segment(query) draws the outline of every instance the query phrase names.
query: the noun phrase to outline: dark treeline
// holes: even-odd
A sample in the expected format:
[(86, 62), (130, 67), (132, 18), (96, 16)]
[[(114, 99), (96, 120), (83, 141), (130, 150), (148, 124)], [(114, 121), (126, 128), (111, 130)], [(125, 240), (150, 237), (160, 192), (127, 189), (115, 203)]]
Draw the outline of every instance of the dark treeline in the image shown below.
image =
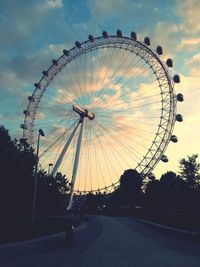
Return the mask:
[[(12, 140), (7, 130), (2, 126), (0, 126), (0, 162), (1, 166), (0, 177), (0, 213), (2, 218), (15, 217), (30, 217), (32, 213), (34, 180), (34, 171), (36, 163), (36, 156), (34, 151), (30, 145), (23, 139), (17, 140), (16, 139)], [(57, 173), (55, 177), (49, 176), (44, 170), (39, 170), (38, 175), (37, 197), (36, 210), (36, 215), (52, 215), (60, 212), (64, 212), (66, 204), (65, 201), (65, 194), (68, 189), (68, 180), (61, 173)]]
[(200, 207), (199, 203), (200, 197), (200, 165), (197, 160), (198, 160), (198, 155), (196, 154), (191, 155), (193, 156), (189, 156), (185, 159), (180, 160), (179, 166), (179, 170), (178, 174), (171, 171), (167, 172), (157, 179), (153, 176), (150, 177), (150, 179), (143, 177), (135, 170), (126, 170), (120, 179), (120, 185), (118, 189), (112, 193), (111, 206), (120, 208), (125, 207), (131, 209), (140, 207), (148, 209), (156, 209), (165, 210), (169, 209), (197, 211), (200, 211)]
[[(188, 214), (182, 217), (182, 220), (188, 219), (192, 212), (200, 215), (200, 166), (197, 153), (180, 160), (178, 174), (171, 171), (167, 172), (157, 179), (152, 174), (149, 178), (141, 176), (136, 170), (130, 169), (124, 171), (120, 178), (119, 186), (114, 192), (107, 194), (98, 193), (94, 194), (91, 193), (86, 196), (78, 196), (74, 198), (74, 210), (84, 213), (99, 213), (104, 212), (115, 215), (124, 214), (139, 214), (144, 217), (152, 217), (156, 214), (157, 218), (161, 217), (161, 214), (168, 214), (171, 218), (175, 218), (178, 213)], [(36, 163), (36, 156), (34, 151), (30, 145), (23, 139), (17, 140), (12, 140), (7, 130), (2, 126), (0, 126), (0, 160), (1, 164), (0, 181), (0, 213), (3, 218), (16, 217), (30, 217), (32, 212), (34, 180), (34, 171)], [(66, 212), (66, 207), (68, 202), (67, 193), (69, 189), (69, 182), (61, 173), (57, 173), (55, 177), (49, 175), (43, 170), (39, 170), (38, 177), (36, 215), (42, 216), (60, 214)], [(168, 217), (164, 217), (166, 221)]]
[(105, 213), (109, 215), (132, 215), (165, 224), (192, 230), (199, 230), (200, 220), (200, 173), (200, 165), (198, 162), (198, 155), (193, 154), (185, 159), (180, 160), (179, 167), (179, 171), (177, 174), (171, 171), (167, 172), (156, 179), (153, 174), (149, 178), (141, 176), (137, 171), (132, 169), (126, 170), (124, 172), (120, 177), (119, 186), (114, 192), (108, 194), (95, 193), (91, 193), (86, 196), (80, 196), (75, 199), (79, 202), (75, 206), (76, 210), (92, 214)]

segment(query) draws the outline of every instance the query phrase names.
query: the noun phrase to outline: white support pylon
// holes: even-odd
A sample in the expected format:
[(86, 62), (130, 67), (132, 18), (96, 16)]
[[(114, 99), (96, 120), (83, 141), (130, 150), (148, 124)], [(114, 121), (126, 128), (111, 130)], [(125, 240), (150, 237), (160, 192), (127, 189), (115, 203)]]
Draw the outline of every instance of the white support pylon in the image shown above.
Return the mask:
[(73, 169), (71, 184), (70, 191), (70, 195), (71, 193), (69, 203), (67, 209), (68, 210), (70, 210), (72, 208), (73, 200), (73, 195), (74, 195), (73, 191), (75, 183), (76, 177), (78, 166), (80, 152), (82, 139), (83, 131), (84, 121), (84, 117), (81, 117), (80, 121), (81, 125), (81, 126), (80, 130), (77, 144), (75, 157)]
[(52, 171), (51, 174), (52, 175), (54, 176), (56, 173), (63, 159), (64, 155), (65, 155), (68, 148), (77, 130), (80, 123), (81, 123), (80, 119), (78, 123), (71, 134), (64, 147), (57, 161), (56, 162)]

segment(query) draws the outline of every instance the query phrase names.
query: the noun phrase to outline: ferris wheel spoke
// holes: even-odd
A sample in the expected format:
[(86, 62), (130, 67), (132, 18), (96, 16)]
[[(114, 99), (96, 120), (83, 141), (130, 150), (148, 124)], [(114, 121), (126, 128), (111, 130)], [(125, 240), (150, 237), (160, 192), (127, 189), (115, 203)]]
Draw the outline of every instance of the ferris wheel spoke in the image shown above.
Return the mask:
[[(118, 138), (118, 133), (117, 135), (113, 133), (113, 132), (112, 130), (112, 134), (109, 136), (113, 139), (118, 141), (121, 146), (123, 146), (130, 154), (130, 152), (136, 156), (137, 159), (139, 157), (137, 156), (136, 155), (137, 154), (141, 156), (143, 155), (135, 149), (128, 144), (122, 139), (120, 140), (120, 138)], [(97, 123), (108, 133), (109, 129), (110, 131), (109, 127), (106, 126), (102, 123), (96, 121), (96, 123)], [(134, 157), (135, 162), (138, 163), (138, 162)], [(123, 144), (121, 141), (121, 140), (123, 140)]]
[(91, 105), (92, 99), (94, 99), (96, 96), (96, 91), (99, 90), (98, 84), (99, 76), (101, 71), (101, 67), (102, 67), (105, 55), (104, 54), (105, 50), (103, 49), (97, 49), (98, 53), (99, 52), (97, 57), (96, 60), (99, 58), (99, 62), (98, 66), (96, 62), (95, 61), (95, 65), (93, 69), (93, 70), (95, 73), (96, 74), (92, 76), (96, 76), (96, 79), (94, 79), (94, 84), (92, 90), (91, 89), (90, 101), (89, 105)]
[[(50, 87), (48, 91), (48, 93), (44, 94), (44, 97), (49, 98), (51, 101), (51, 103), (53, 99), (54, 103), (58, 102), (59, 103), (68, 103), (69, 101), (73, 103), (74, 104), (78, 105), (77, 101), (74, 99), (76, 94), (71, 90), (71, 86), (72, 87), (77, 83), (73, 81), (71, 77), (71, 73), (68, 72), (70, 71), (65, 71), (65, 74), (61, 69), (60, 74), (60, 81), (59, 83), (53, 80)], [(67, 89), (69, 90), (66, 90)], [(48, 102), (49, 104), (49, 101)]]
[[(88, 122), (86, 120), (85, 124), (84, 135), (84, 143), (85, 157), (85, 166), (86, 170), (84, 180), (84, 190), (87, 188), (85, 187), (89, 188), (90, 186), (90, 190), (88, 191), (91, 191), (92, 187), (92, 181), (91, 168), (89, 168), (91, 160), (91, 154), (89, 149), (90, 141), (89, 143), (91, 136), (90, 129), (91, 128), (87, 127)], [(86, 126), (88, 131), (86, 135), (86, 133), (85, 128), (86, 130)]]
[(81, 83), (80, 78), (77, 71), (77, 67), (76, 67), (72, 65), (74, 64), (70, 63), (71, 68), (74, 75), (74, 82), (75, 80), (78, 85), (79, 91), (79, 98), (78, 98), (80, 102), (81, 105), (83, 105), (83, 98), (82, 100), (80, 96), (84, 95), (83, 94), (82, 87)]
[[(117, 112), (117, 114), (121, 114), (126, 113), (127, 115), (127, 112), (132, 112), (140, 110), (141, 106), (142, 108), (145, 107), (151, 107), (152, 105), (159, 104), (161, 103), (160, 99), (159, 101), (148, 102), (144, 104), (134, 106), (124, 109), (119, 109)], [(120, 105), (114, 105), (114, 109), (117, 106), (119, 107)], [(98, 116), (100, 113), (97, 112), (96, 116)], [(102, 111), (101, 112), (102, 114)]]
[[(130, 139), (130, 141), (134, 142), (135, 145), (138, 145), (144, 148), (145, 149), (149, 149), (147, 148), (141, 144), (131, 139), (133, 138), (130, 136), (125, 135), (124, 133), (120, 132), (118, 132), (118, 136), (120, 136), (124, 139), (122, 140)], [(103, 126), (107, 127), (107, 131), (108, 131), (110, 130), (112, 134), (116, 131), (116, 127), (113, 127), (113, 128), (109, 125), (111, 124), (101, 123), (101, 125), (105, 125)], [(120, 130), (121, 131), (122, 131), (121, 128), (120, 126), (120, 128), (118, 127)], [(123, 138), (125, 137), (126, 139)]]
[(119, 148), (120, 146), (120, 151), (123, 152), (123, 157), (121, 157), (122, 161), (124, 161), (126, 165), (126, 166), (130, 166), (130, 163), (127, 162), (128, 159), (130, 162), (135, 161), (137, 165), (140, 160), (136, 154), (128, 147), (127, 146), (127, 145), (123, 143), (122, 145), (122, 143), (116, 136), (112, 135), (111, 134), (111, 138), (114, 142), (114, 144), (118, 146)]
[[(113, 49), (111, 53), (110, 52), (110, 57), (108, 54), (107, 58), (107, 62), (106, 60), (105, 65), (107, 69), (104, 74), (101, 82), (101, 87), (104, 88), (105, 88), (105, 80), (107, 80), (109, 75), (112, 70), (113, 72), (113, 56), (115, 60), (116, 58), (118, 56), (113, 54), (118, 54), (119, 52), (119, 50)], [(103, 90), (99, 90), (96, 97), (97, 97), (97, 99), (101, 98), (102, 97), (102, 93), (101, 91)], [(99, 99), (96, 104), (97, 106), (99, 101)], [(118, 51), (117, 52), (117, 53), (114, 52)], [(94, 106), (94, 103), (93, 104)]]
[[(108, 125), (106, 126), (110, 126), (113, 127), (113, 130), (119, 130), (123, 132), (131, 133), (133, 135), (131, 136), (136, 136), (147, 141), (151, 141), (152, 140), (141, 135), (139, 135), (134, 132), (133, 133), (133, 129), (135, 129), (135, 127), (129, 126), (127, 128), (123, 127), (127, 125), (123, 124), (113, 124), (115, 123), (111, 124), (110, 122), (106, 124)], [(131, 131), (127, 129), (132, 129), (132, 131)]]
[[(124, 87), (125, 89), (125, 83), (127, 86), (128, 81), (124, 82), (123, 81), (124, 86), (120, 86), (119, 89), (117, 89), (115, 90), (115, 94), (122, 90)], [(123, 78), (122, 77), (114, 82), (116, 83), (114, 84), (119, 84), (119, 85), (122, 83), (120, 82)], [(126, 76), (129, 75), (130, 71), (132, 70), (131, 67), (129, 67), (130, 69), (126, 72)], [(135, 64), (138, 64), (136, 63), (140, 62), (141, 58), (139, 58), (138, 61), (137, 60)], [(134, 66), (134, 64), (132, 64), (132, 69)], [(101, 109), (103, 107), (100, 106), (99, 108)], [(108, 97), (108, 101), (110, 98), (112, 97)], [(131, 78), (127, 79), (130, 80), (130, 79)]]
[[(119, 72), (122, 68), (122, 70), (124, 69), (124, 73), (128, 71), (129, 71), (129, 65), (134, 63), (132, 62), (135, 62), (136, 58), (135, 56), (132, 61), (129, 60), (130, 62), (128, 66), (126, 67), (128, 68), (124, 68), (125, 63), (126, 64), (128, 59), (130, 59), (131, 53), (131, 51), (126, 51), (128, 52), (123, 51), (123, 52), (119, 50), (121, 55), (121, 57), (115, 61), (120, 62), (120, 64), (116, 64), (117, 66), (115, 70), (114, 69), (113, 74), (110, 78), (110, 80), (113, 80), (118, 74), (118, 70)], [(125, 49), (127, 49), (130, 45), (130, 43), (129, 43)], [(122, 76), (124, 75), (122, 74), (121, 74)]]
[[(117, 175), (117, 174), (115, 170), (115, 166), (114, 168), (113, 164), (112, 160), (109, 159), (115, 159), (115, 156), (114, 158), (112, 154), (110, 158), (110, 155), (107, 154), (109, 154), (108, 151), (110, 151), (108, 146), (106, 142), (104, 142), (102, 146), (102, 142), (101, 144), (102, 150), (104, 153), (106, 160), (106, 162), (109, 162), (109, 160), (111, 165), (114, 175), (115, 173), (115, 178)], [(105, 139), (107, 139), (104, 134), (103, 131), (102, 132), (100, 128), (99, 131)], [(108, 149), (104, 149), (103, 145), (108, 147)], [(110, 175), (112, 181), (112, 176), (110, 173)], [(113, 180), (112, 183), (113, 185)]]
[[(77, 105), (77, 102), (73, 98), (71, 93), (69, 93), (66, 89), (66, 93), (62, 92), (65, 89), (58, 88), (56, 85), (52, 84), (51, 88), (52, 87), (54, 86), (57, 87), (57, 90), (54, 89), (54, 90), (52, 93), (50, 89), (49, 91), (44, 93), (42, 100), (39, 102), (47, 105), (48, 108), (49, 104), (54, 106), (56, 108), (61, 108), (57, 105), (61, 104), (65, 104), (66, 106), (66, 103), (70, 102)], [(64, 88), (64, 86), (62, 87)]]
[(105, 166), (107, 170), (107, 174), (108, 174), (110, 181), (111, 179), (111, 184), (113, 183), (112, 178), (112, 176), (110, 170), (108, 166), (108, 163), (109, 159), (107, 159), (105, 152), (105, 151), (102, 144), (100, 139), (98, 135), (96, 136), (99, 144), (99, 146), (102, 152), (101, 154), (103, 159), (105, 163)]
[[(124, 93), (120, 93), (120, 98), (121, 98), (127, 95), (127, 93), (128, 93), (126, 88), (129, 88), (129, 89), (129, 93), (135, 92), (136, 94), (136, 91), (138, 95), (142, 97), (148, 92), (156, 90), (158, 90), (158, 86), (155, 87), (154, 83), (157, 81), (157, 78), (152, 80), (148, 82), (148, 88), (150, 88), (148, 91), (142, 93), (142, 95), (139, 91), (139, 93), (135, 90), (130, 89), (131, 88), (137, 88), (138, 84), (144, 84), (144, 81), (150, 77), (147, 77), (149, 76), (145, 77), (141, 80), (140, 80), (136, 83), (132, 77), (124, 82), (122, 86), (121, 85), (117, 91), (116, 89), (116, 93), (120, 90), (121, 92), (123, 88), (125, 91)], [(108, 103), (109, 104), (112, 99), (110, 96), (110, 99), (108, 98), (109, 101), (103, 105), (101, 105), (101, 109), (106, 107)], [(154, 85), (154, 88), (151, 88), (150, 89), (151, 84)], [(137, 95), (136, 98), (138, 97)]]
[[(88, 177), (90, 162), (90, 152), (88, 146), (84, 145), (86, 146), (85, 153), (87, 152), (86, 156), (85, 157), (85, 166), (86, 170), (85, 172), (85, 176), (84, 183), (85, 181), (84, 186), (84, 191), (86, 191), (88, 181)], [(90, 187), (91, 189), (91, 185), (90, 183)]]
[[(117, 61), (118, 56), (119, 58), (120, 53), (120, 49), (113, 49), (113, 53), (111, 55), (111, 59), (113, 59), (113, 62), (108, 61), (107, 65), (106, 65), (108, 69), (112, 71), (112, 76), (109, 76), (109, 81), (112, 81), (112, 78), (114, 74), (113, 73), (115, 72), (114, 67), (114, 61)], [(100, 89), (97, 97), (98, 98), (99, 98), (96, 103), (93, 103), (92, 108), (93, 108), (95, 104), (98, 106), (103, 97), (103, 94), (102, 94)], [(104, 81), (102, 84), (102, 88), (106, 87), (107, 83), (104, 86)], [(118, 51), (115, 53), (118, 55), (114, 56), (114, 51)], [(123, 65), (123, 62), (124, 61), (120, 60), (117, 62), (122, 62)], [(115, 65), (119, 66), (118, 65), (118, 64), (115, 63)], [(105, 79), (104, 80), (105, 82)]]
[[(107, 161), (112, 163), (113, 159), (114, 160), (118, 163), (117, 164), (116, 166), (120, 166), (121, 170), (122, 173), (125, 168), (124, 166), (123, 168), (121, 162), (123, 162), (123, 160), (126, 164), (125, 167), (129, 166), (126, 161), (125, 161), (123, 157), (121, 157), (119, 161), (118, 157), (119, 153), (118, 152), (117, 154), (115, 150), (114, 152), (112, 147), (113, 145), (110, 141), (108, 137), (104, 132), (103, 129), (102, 130), (100, 126), (98, 130), (105, 139), (107, 141), (105, 142), (104, 143), (107, 148), (106, 150), (105, 148), (105, 151), (110, 152), (110, 156), (109, 154), (108, 157), (109, 161)], [(116, 178), (118, 175), (115, 170), (115, 166), (112, 165), (113, 173), (114, 171)]]
[[(102, 72), (102, 68), (105, 72), (106, 65), (106, 61), (109, 55), (108, 56), (109, 50), (107, 47), (106, 49), (102, 49), (102, 54), (104, 55), (100, 58), (102, 58), (100, 61), (99, 67), (98, 69), (96, 82), (97, 86), (99, 85), (97, 84), (101, 84), (102, 80), (101, 76)], [(94, 92), (91, 97), (91, 101), (97, 97), (98, 91), (100, 91), (102, 90), (98, 87), (96, 88), (98, 89), (94, 90)]]
[[(110, 97), (109, 97), (106, 102), (106, 103), (100, 105), (99, 108), (99, 112), (108, 107), (111, 106), (111, 101), (114, 99)], [(129, 97), (129, 100), (129, 102), (131, 98), (128, 96), (130, 96), (130, 94), (133, 92), (129, 91), (129, 95), (126, 90), (125, 90), (126, 92), (122, 94), (120, 94), (120, 99), (123, 99), (124, 96)], [(158, 87), (154, 88), (152, 88), (152, 89), (148, 91), (149, 92), (151, 91), (158, 90)], [(141, 98), (144, 97), (144, 96), (147, 92), (146, 93), (143, 93)], [(122, 87), (119, 89), (121, 90), (124, 88)], [(139, 99), (137, 96), (135, 97)], [(134, 97), (133, 95), (132, 97)], [(118, 97), (117, 99), (119, 99)], [(118, 103), (117, 105), (119, 105)]]
[(100, 187), (99, 178), (98, 163), (99, 162), (98, 159), (98, 155), (95, 142), (93, 142), (94, 146), (95, 160), (96, 173), (97, 181), (97, 189), (101, 188)]
[[(133, 142), (134, 144), (134, 146), (140, 146), (147, 150), (148, 150), (148, 148), (144, 146), (144, 145), (140, 143), (135, 141), (133, 138), (134, 135), (135, 136), (139, 136), (134, 133), (133, 136), (132, 136), (128, 135), (127, 135), (121, 132), (124, 132), (124, 129), (121, 127), (117, 127), (118, 130), (120, 130), (120, 132), (118, 132), (118, 136), (121, 136), (125, 143), (125, 140), (129, 141), (129, 140)], [(102, 123), (100, 124), (105, 125), (103, 126), (107, 127), (108, 131), (109, 129), (113, 132), (116, 131), (116, 126), (115, 128), (110, 126), (110, 124)], [(126, 132), (128, 131), (126, 130), (125, 130)]]
[[(74, 114), (71, 112), (73, 111), (69, 111), (69, 112), (64, 115), (66, 116), (61, 116), (61, 119), (54, 116), (45, 116), (46, 122), (43, 122), (43, 120), (39, 120), (38, 118), (37, 126), (38, 128), (42, 126), (43, 127), (47, 128), (47, 129), (48, 135), (50, 132), (51, 134), (51, 130), (49, 130), (48, 129), (51, 129), (53, 126), (52, 132), (53, 130), (54, 132), (54, 128), (59, 129), (57, 128), (65, 127), (66, 123), (70, 125), (71, 124), (76, 120), (78, 119), (73, 117)], [(46, 133), (46, 128), (45, 131)]]
[[(134, 126), (130, 125), (129, 124), (129, 128), (133, 129), (134, 130), (141, 131), (143, 134), (144, 132), (152, 135), (155, 135), (155, 131), (150, 131), (146, 129), (145, 130), (143, 125), (143, 128), (135, 127), (136, 122), (135, 124), (134, 122)], [(120, 125), (121, 127), (125, 127), (128, 125), (124, 123), (120, 123), (117, 125)], [(127, 119), (125, 118), (123, 118), (123, 121)], [(128, 119), (127, 121), (130, 123), (131, 123)], [(156, 126), (158, 125), (156, 124), (152, 124)], [(137, 124), (138, 126), (138, 123)]]
[[(52, 134), (56, 132), (60, 130), (57, 127), (54, 131), (54, 129), (49, 132), (48, 135), (49, 136), (54, 140), (53, 142), (48, 140), (45, 142), (43, 142), (44, 151), (43, 152), (41, 156), (43, 155), (56, 145), (57, 145), (57, 144), (66, 134), (67, 133), (71, 131), (74, 126), (73, 125), (69, 128), (65, 128), (64, 132), (60, 134), (60, 133), (56, 135), (55, 135)], [(53, 135), (53, 139), (51, 136)]]
[[(102, 164), (102, 160), (99, 158), (100, 154), (101, 153), (97, 152), (98, 146), (97, 148), (96, 142), (94, 137), (96, 133), (95, 132), (95, 127), (89, 127), (91, 128), (91, 132), (93, 136), (93, 138), (91, 138), (91, 141), (89, 146), (88, 144), (87, 148), (89, 149), (90, 144), (91, 145), (95, 146), (94, 147), (94, 151), (95, 161), (96, 172), (92, 175), (94, 176), (95, 174), (97, 177), (97, 188), (99, 189), (100, 187), (104, 187), (106, 186), (105, 179), (102, 169), (103, 168), (100, 163), (101, 162)], [(101, 183), (100, 178), (101, 176), (102, 181)], [(103, 181), (103, 186), (102, 184)]]
[[(97, 163), (99, 171), (99, 175), (101, 178), (103, 182), (103, 187), (107, 186), (106, 185), (106, 181), (105, 183), (106, 179), (105, 174), (103, 171), (102, 162), (102, 158), (101, 160), (100, 156), (98, 152), (98, 148), (99, 149), (95, 142), (94, 141), (94, 145), (96, 150), (97, 159)], [(99, 145), (99, 141), (98, 139), (98, 143)]]

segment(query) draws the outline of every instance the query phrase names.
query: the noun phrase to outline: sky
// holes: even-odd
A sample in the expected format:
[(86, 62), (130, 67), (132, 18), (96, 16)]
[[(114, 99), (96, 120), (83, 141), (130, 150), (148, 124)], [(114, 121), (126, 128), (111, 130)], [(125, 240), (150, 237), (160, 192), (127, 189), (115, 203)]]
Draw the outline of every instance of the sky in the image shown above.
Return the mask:
[[(179, 143), (170, 143), (165, 154), (170, 158), (168, 163), (159, 162), (154, 171), (155, 175), (159, 178), (161, 174), (169, 170), (177, 171), (180, 159), (189, 155), (200, 152), (199, 134), (200, 130), (200, 113), (199, 109), (200, 89), (200, 26), (199, 22), (200, 4), (199, 0), (171, 0), (167, 1), (149, 0), (138, 1), (128, 0), (35, 0), (0, 0), (0, 26), (1, 30), (0, 47), (1, 51), (0, 56), (1, 61), (0, 68), (0, 97), (1, 101), (0, 112), (0, 123), (8, 129), (12, 137), (22, 138), (22, 130), (19, 126), (24, 120), (23, 110), (27, 108), (28, 103), (27, 96), (31, 95), (34, 89), (33, 84), (42, 78), (42, 70), (46, 70), (51, 64), (51, 59), (60, 57), (64, 48), (69, 50), (77, 40), (81, 42), (87, 40), (89, 33), (96, 37), (102, 35), (102, 30), (106, 30), (110, 34), (116, 34), (116, 29), (121, 29), (124, 35), (130, 36), (130, 31), (136, 31), (139, 40), (143, 41), (145, 36), (149, 36), (151, 40), (151, 48), (155, 49), (156, 45), (161, 45), (164, 51), (163, 60), (169, 57), (174, 61), (173, 73), (180, 75), (181, 83), (175, 86), (176, 92), (184, 95), (185, 102), (178, 103), (177, 112), (183, 115), (184, 121), (175, 125), (174, 134), (178, 136)], [(104, 95), (112, 94), (110, 87), (115, 85), (110, 83)], [(116, 95), (112, 101), (120, 97)], [(39, 119), (43, 117), (41, 112)], [(110, 69), (107, 64), (105, 68)]]

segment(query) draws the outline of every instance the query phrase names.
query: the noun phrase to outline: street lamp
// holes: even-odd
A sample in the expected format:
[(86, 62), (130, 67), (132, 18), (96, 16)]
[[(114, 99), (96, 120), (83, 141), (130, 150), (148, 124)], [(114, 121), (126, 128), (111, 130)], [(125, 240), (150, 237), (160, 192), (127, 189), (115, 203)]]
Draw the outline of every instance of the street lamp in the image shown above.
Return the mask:
[(34, 176), (34, 183), (33, 200), (32, 217), (32, 225), (34, 224), (35, 214), (36, 201), (37, 191), (37, 180), (38, 172), (37, 174), (38, 168), (39, 154), (39, 150), (40, 136), (45, 136), (45, 135), (42, 129), (39, 129), (38, 132), (37, 147), (36, 158), (36, 162)]
[(50, 174), (50, 170), (53, 165), (52, 163), (49, 163), (48, 168), (48, 177)]

